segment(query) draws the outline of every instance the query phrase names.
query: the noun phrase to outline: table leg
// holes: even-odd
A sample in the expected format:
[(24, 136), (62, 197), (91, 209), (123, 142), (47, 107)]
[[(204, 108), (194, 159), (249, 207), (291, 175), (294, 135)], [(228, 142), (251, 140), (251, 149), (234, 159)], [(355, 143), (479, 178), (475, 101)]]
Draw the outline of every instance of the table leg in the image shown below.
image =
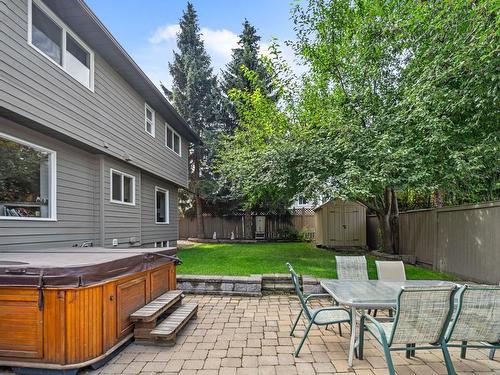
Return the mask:
[(355, 307), (351, 307), (351, 331), (350, 346), (349, 350), (348, 363), (349, 367), (352, 367), (355, 348), (356, 346), (356, 316), (357, 312)]

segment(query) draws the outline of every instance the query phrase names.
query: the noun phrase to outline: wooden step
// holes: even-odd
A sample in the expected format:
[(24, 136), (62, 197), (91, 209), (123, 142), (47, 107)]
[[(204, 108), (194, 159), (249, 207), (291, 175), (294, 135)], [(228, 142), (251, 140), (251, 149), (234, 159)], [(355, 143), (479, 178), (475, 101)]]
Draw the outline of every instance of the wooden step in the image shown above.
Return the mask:
[(180, 301), (181, 301), (183, 292), (179, 290), (172, 290), (163, 294), (152, 301), (135, 312), (130, 316), (131, 321), (138, 322), (140, 321), (145, 323), (152, 322), (156, 323), (156, 319), (165, 312), (171, 307)]
[(150, 333), (151, 337), (154, 341), (154, 343), (162, 345), (171, 345), (175, 343), (176, 335), (192, 317), (196, 317), (198, 309), (198, 305), (195, 303), (188, 303), (180, 306), (168, 316), (155, 328)]

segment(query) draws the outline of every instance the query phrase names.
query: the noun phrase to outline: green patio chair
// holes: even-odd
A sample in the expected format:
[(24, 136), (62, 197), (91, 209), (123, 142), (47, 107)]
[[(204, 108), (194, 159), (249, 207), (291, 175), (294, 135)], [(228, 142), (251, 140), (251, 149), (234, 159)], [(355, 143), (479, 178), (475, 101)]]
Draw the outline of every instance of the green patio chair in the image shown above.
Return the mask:
[[(454, 317), (448, 328), (445, 339), (448, 347), (461, 347), (461, 352), (460, 357), (465, 360), (467, 348), (490, 348), (490, 360), (494, 357), (495, 349), (500, 348), (500, 286), (482, 285), (466, 285), (459, 291), (458, 298), (458, 306)], [(459, 344), (453, 344), (453, 342), (462, 342)], [(478, 344), (470, 344), (475, 341)]]
[(368, 315), (361, 316), (358, 355), (361, 360), (363, 356), (364, 336), (366, 329), (382, 345), (390, 375), (396, 375), (390, 351), (403, 351), (410, 352), (421, 349), (438, 349), (442, 350), (448, 373), (449, 375), (455, 374), (445, 339), (445, 333), (453, 312), (453, 300), (456, 289), (456, 285), (447, 287), (411, 287), (403, 288), (398, 296), (396, 314), (393, 322), (380, 322)]
[(294, 331), (302, 315), (303, 314), (308, 322), (306, 329), (298, 347), (295, 352), (295, 357), (297, 357), (308, 335), (310, 330), (313, 325), (320, 326), (327, 326), (331, 324), (339, 324), (346, 322), (350, 323), (351, 319), (350, 312), (345, 308), (337, 306), (326, 307), (314, 309), (307, 304), (313, 298), (331, 297), (327, 294), (310, 294), (305, 299), (300, 287), (299, 278), (290, 263), (286, 263), (291, 274), (293, 284), (301, 305), (301, 309), (291, 329), (290, 336), (294, 336)]

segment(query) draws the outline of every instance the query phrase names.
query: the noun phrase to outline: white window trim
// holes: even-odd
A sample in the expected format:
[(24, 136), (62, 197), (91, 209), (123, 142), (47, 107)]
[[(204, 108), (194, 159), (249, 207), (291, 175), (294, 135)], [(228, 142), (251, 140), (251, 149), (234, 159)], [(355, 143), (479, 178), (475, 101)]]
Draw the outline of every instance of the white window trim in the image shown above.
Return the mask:
[[(144, 119), (144, 124), (146, 133), (155, 138), (155, 112), (146, 102), (145, 104), (144, 115), (145, 121)], [(147, 129), (147, 125), (148, 121), (147, 116), (147, 110), (149, 110), (152, 114), (152, 124), (151, 128), (152, 132), (150, 133)]]
[[(169, 224), (170, 207), (169, 200), (169, 190), (161, 188), (162, 187), (155, 186), (155, 195), (154, 212), (154, 216), (155, 224), (160, 225), (164, 225)], [(165, 193), (166, 199), (166, 221), (164, 222), (158, 222), (157, 219), (156, 211), (157, 203), (157, 192), (161, 192)]]
[(49, 184), (50, 184), (49, 203), (49, 209), (50, 217), (46, 218), (28, 217), (22, 217), (0, 216), (0, 220), (36, 221), (57, 221), (57, 172), (56, 168), (57, 162), (57, 152), (53, 150), (49, 149), (10, 135), (0, 132), (0, 137), (32, 148), (49, 154), (49, 161), (51, 174)]
[[(165, 122), (165, 146), (167, 148), (180, 157), (182, 157), (182, 139), (178, 132), (177, 132), (169, 125)], [(173, 148), (170, 148), (167, 144), (167, 129), (169, 129), (171, 130), (173, 134), (177, 135), (179, 139), (179, 153), (175, 152)], [(172, 143), (173, 141), (173, 136), (172, 138)], [(172, 145), (173, 147), (173, 142)]]
[[(28, 16), (27, 39), (27, 43), (39, 53), (61, 69), (73, 79), (77, 82), (91, 91), (94, 92), (94, 53), (74, 32), (70, 30), (66, 24), (62, 21), (44, 4), (39, 0), (28, 0)], [(60, 65), (32, 43), (32, 4), (34, 3), (54, 22), (63, 30), (62, 37), (61, 53), (62, 65)], [(90, 59), (90, 68), (89, 87), (79, 81), (66, 71), (66, 34), (68, 34), (76, 41), (89, 53)]]
[[(154, 247), (157, 248), (158, 248), (158, 247), (157, 243), (160, 242), (161, 244), (160, 248), (161, 246), (162, 248), (166, 247), (170, 247), (170, 241), (168, 240), (164, 241), (155, 241), (154, 243)], [(165, 246), (163, 246), (163, 242), (165, 242), (168, 244)]]
[[(132, 206), (135, 206), (136, 196), (136, 181), (135, 176), (126, 173), (112, 168), (110, 168), (110, 202), (113, 203)], [(122, 199), (121, 201), (113, 199), (113, 173), (115, 173), (121, 175), (121, 195)], [(125, 202), (123, 201), (124, 197), (124, 176), (128, 177), (132, 179), (133, 189), (132, 198), (132, 202)]]

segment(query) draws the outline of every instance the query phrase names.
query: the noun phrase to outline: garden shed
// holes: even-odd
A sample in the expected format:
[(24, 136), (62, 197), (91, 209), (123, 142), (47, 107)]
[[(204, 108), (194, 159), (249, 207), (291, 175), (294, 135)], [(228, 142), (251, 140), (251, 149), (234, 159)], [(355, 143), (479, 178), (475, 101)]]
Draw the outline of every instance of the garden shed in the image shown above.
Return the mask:
[(325, 203), (315, 209), (316, 241), (316, 246), (329, 247), (366, 247), (366, 206), (356, 201), (345, 201), (341, 199), (335, 199)]

